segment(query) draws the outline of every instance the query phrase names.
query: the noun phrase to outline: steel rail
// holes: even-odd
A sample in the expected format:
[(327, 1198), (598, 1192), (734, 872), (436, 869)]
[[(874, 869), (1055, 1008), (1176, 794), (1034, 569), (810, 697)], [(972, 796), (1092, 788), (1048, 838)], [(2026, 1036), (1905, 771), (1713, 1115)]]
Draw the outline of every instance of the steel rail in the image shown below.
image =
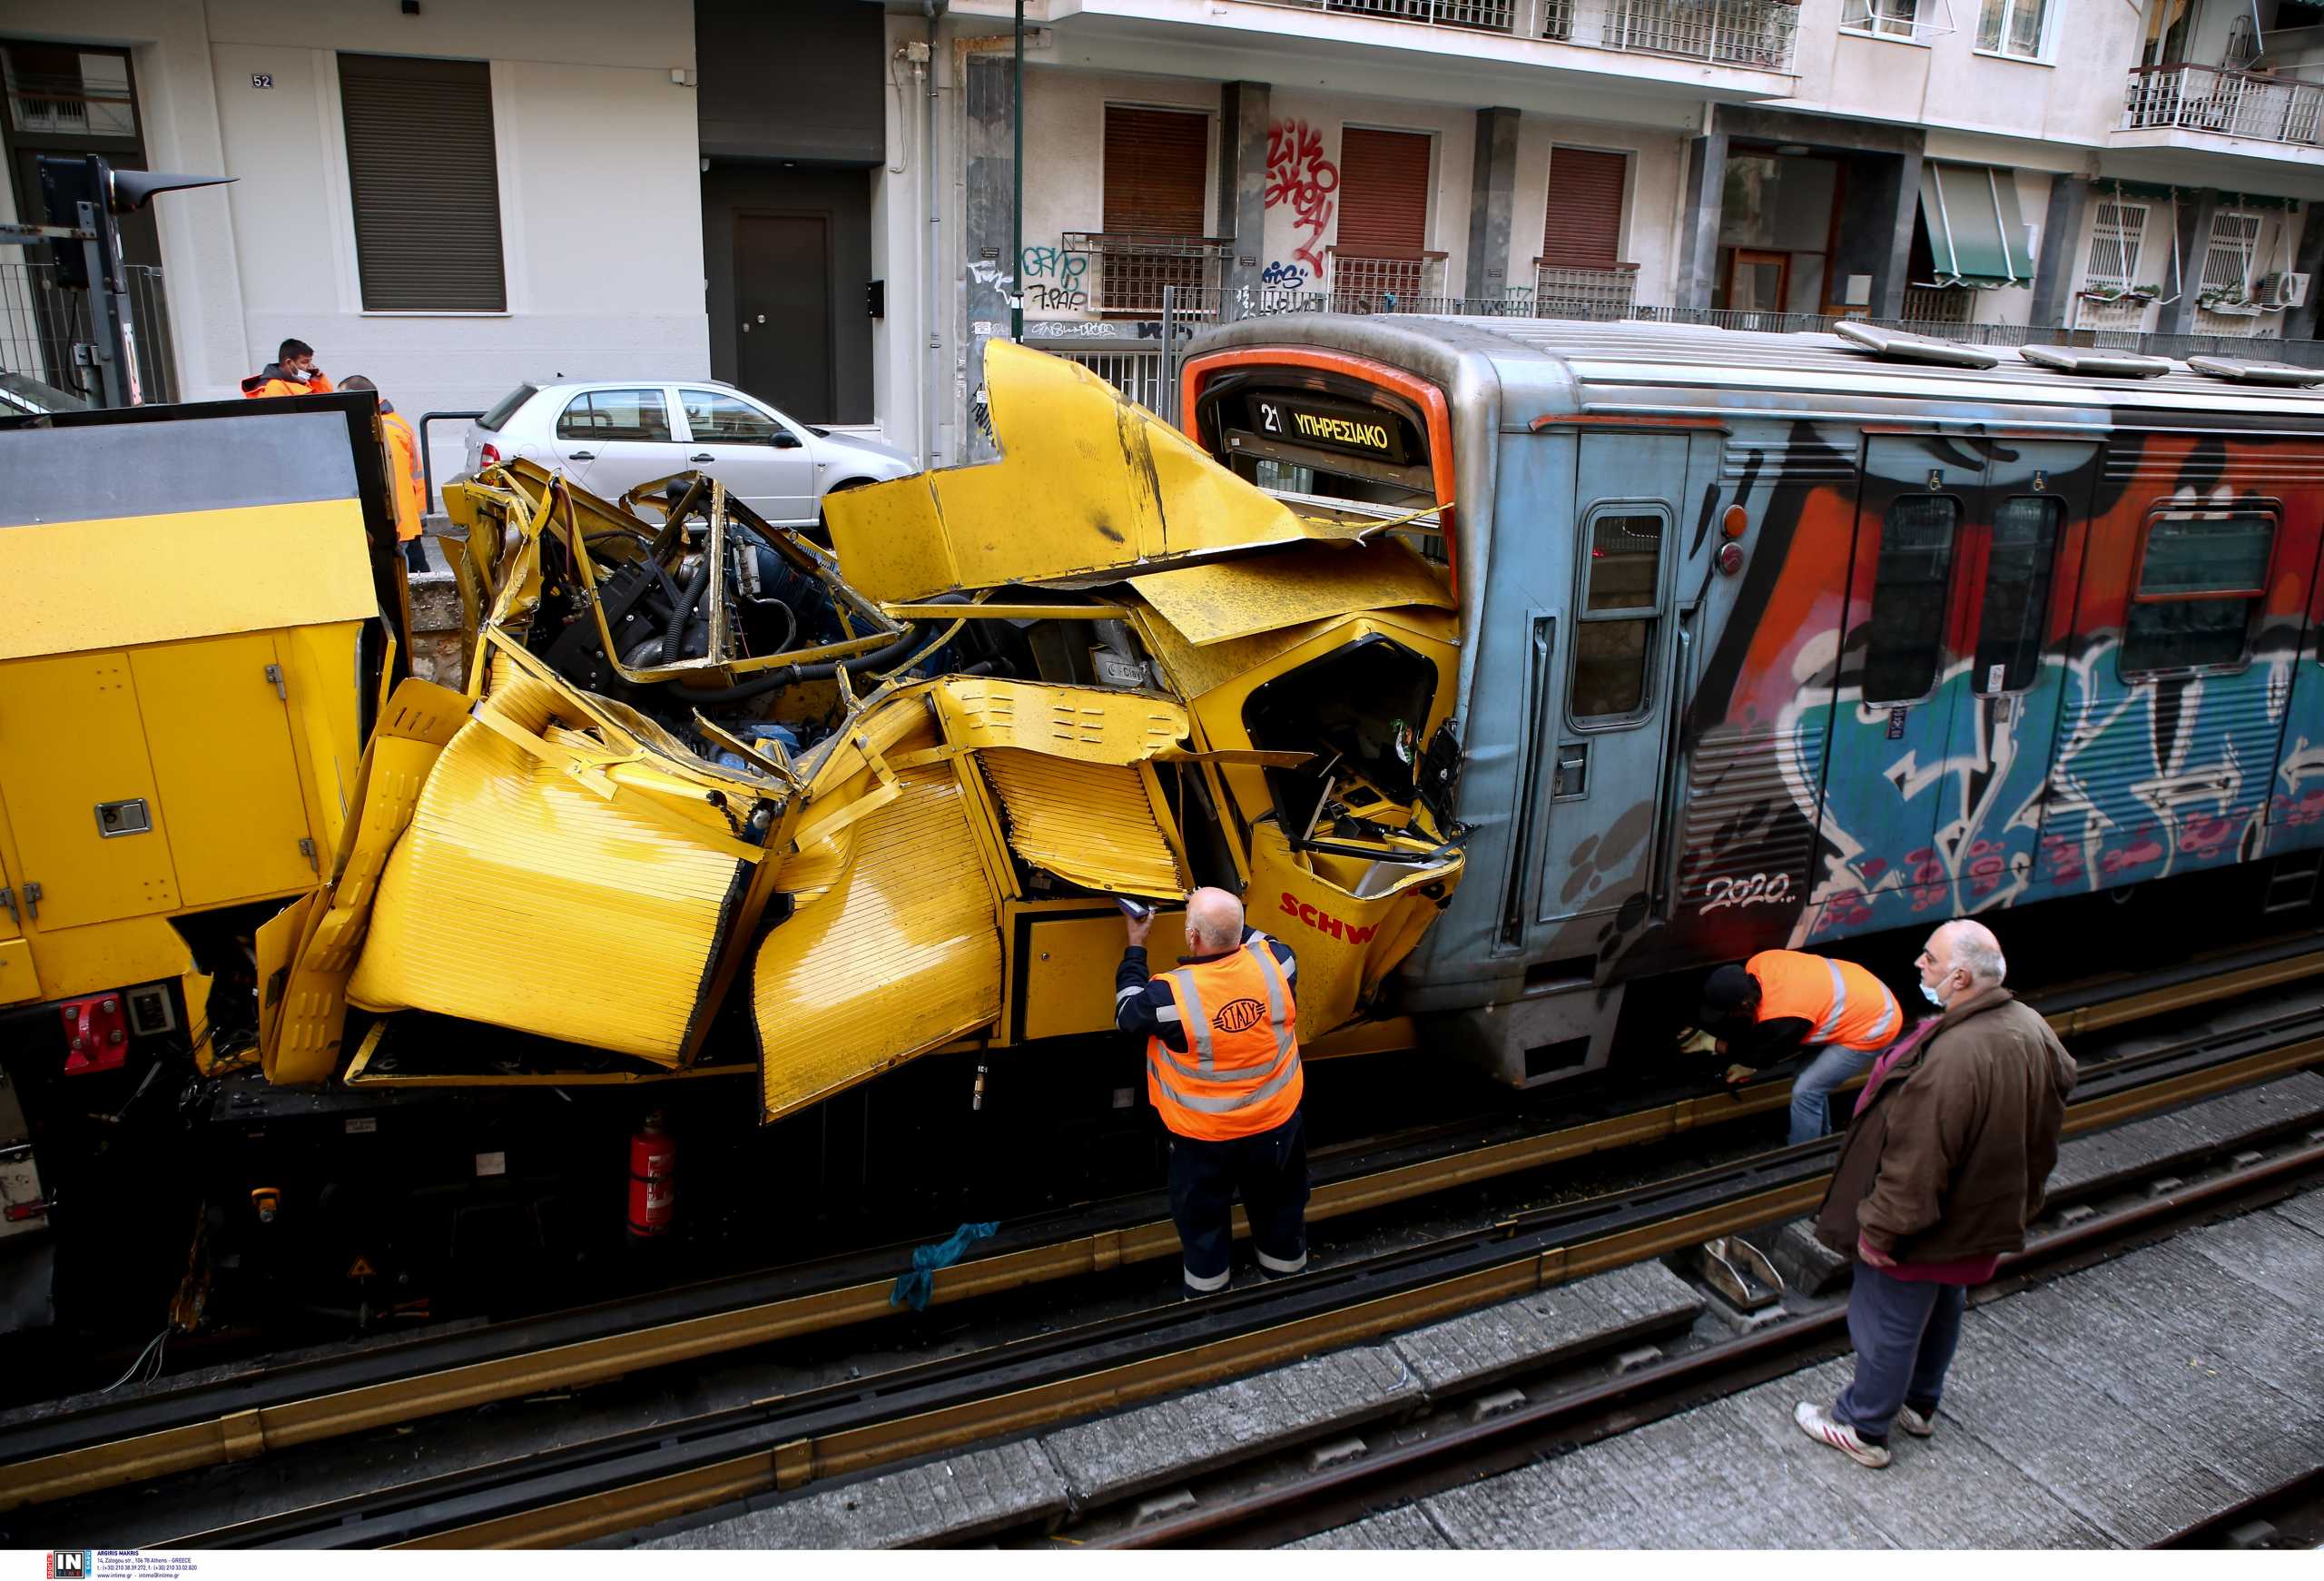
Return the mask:
[[(122, 1404), (0, 1427), (0, 1511), (251, 1458), (354, 1433), (556, 1388), (569, 1388), (889, 1317), (893, 1280), (907, 1256), (892, 1248), (873, 1277), (860, 1257), (730, 1283), (797, 1286), (838, 1272), (843, 1281), (716, 1311), (652, 1319), (704, 1298), (701, 1290), (376, 1349), (359, 1356), (243, 1375)], [(1739, 1094), (1718, 1093), (1419, 1160), (1318, 1184), (1307, 1210), (1310, 1222), (1326, 1221), (1608, 1151), (1653, 1142), (1773, 1110), (1786, 1102), (1787, 1083), (1774, 1082)], [(1112, 1204), (1118, 1224), (958, 1264), (935, 1275), (932, 1301), (954, 1302), (1177, 1256), (1177, 1230), (1149, 1197)], [(2191, 964), (2162, 986), (2107, 995), (2049, 1012), (2053, 1023), (2083, 1033), (2249, 993), (2324, 970), (2324, 952), (2288, 954), (2280, 949), (2257, 960)], [(2126, 1058), (2141, 1066), (2181, 1052), (2167, 1049)], [(1082, 1221), (1108, 1211), (1082, 1208)], [(2256, 1078), (2226, 1075), (2224, 1086)]]
[[(1015, 1433), (1221, 1379), (1518, 1297), (1562, 1281), (1807, 1211), (1820, 1201), (1836, 1141), (1827, 1140), (1606, 1199), (1566, 1205), (1275, 1286), (1128, 1317), (750, 1407), (193, 1535), (182, 1546), (547, 1546), (600, 1537), (707, 1507)], [(2323, 1060), (2324, 1035), (2263, 1045), (2269, 1033), (2240, 1032), (2218, 1040), (2211, 1052), (2181, 1052), (2167, 1072), (2105, 1072), (2066, 1119), (2069, 1136), (2113, 1123), (2135, 1111), (2120, 1102), (2125, 1087), (2143, 1091), (2147, 1113)]]
[[(1670, 1410), (1735, 1389), (1699, 1388), (1777, 1358), (1802, 1358), (1846, 1338), (1845, 1303), (1523, 1407), (1178, 1517), (1097, 1539), (1089, 1546), (1124, 1548), (1239, 1546), (1263, 1537), (1267, 1544), (1341, 1526), (1387, 1501), (1381, 1490), (1394, 1489), (1397, 1503), (1469, 1477), (1477, 1461), (1502, 1448), (1555, 1435), (1561, 1442), (1588, 1442), (1669, 1413), (1639, 1411), (1638, 1405), (1693, 1391)], [(2324, 1143), (2318, 1143), (2052, 1231), (2002, 1260), (1996, 1280), (2012, 1279), (2229, 1202), (2280, 1197), (2324, 1174)], [(2182, 1538), (2225, 1522), (2255, 1498), (2181, 1534)], [(1593, 1418), (1603, 1430), (1576, 1434), (1571, 1428)]]

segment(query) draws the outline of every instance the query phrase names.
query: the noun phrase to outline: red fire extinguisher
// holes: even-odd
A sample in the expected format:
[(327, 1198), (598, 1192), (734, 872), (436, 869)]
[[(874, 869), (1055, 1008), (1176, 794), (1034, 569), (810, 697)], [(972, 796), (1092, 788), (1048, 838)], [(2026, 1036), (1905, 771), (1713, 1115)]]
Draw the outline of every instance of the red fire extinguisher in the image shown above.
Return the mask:
[(675, 1142), (663, 1130), (663, 1117), (659, 1112), (649, 1114), (630, 1141), (630, 1177), (627, 1229), (633, 1238), (655, 1238), (666, 1233), (674, 1219)]

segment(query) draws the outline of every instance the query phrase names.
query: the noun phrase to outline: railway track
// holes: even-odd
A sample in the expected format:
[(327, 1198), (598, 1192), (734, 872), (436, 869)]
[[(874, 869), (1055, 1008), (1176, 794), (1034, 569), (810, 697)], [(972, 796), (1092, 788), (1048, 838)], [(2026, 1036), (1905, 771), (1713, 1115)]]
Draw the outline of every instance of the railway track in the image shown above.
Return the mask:
[[(187, 1546), (557, 1546), (603, 1537), (751, 1497), (971, 1445), (1256, 1371), (1801, 1214), (1819, 1201), (1833, 1143), (1768, 1155), (1607, 1199), (1564, 1204), (1273, 1286), (1111, 1319), (816, 1389), (182, 1537)], [(2118, 1057), (2087, 1078), (2067, 1122), (2072, 1137), (2324, 1060), (2324, 1004), (2309, 1001), (2227, 1033), (2164, 1042)]]
[[(836, 1331), (888, 1318), (897, 1253), (882, 1253), (877, 1273), (847, 1260), (537, 1321), (411, 1340), (350, 1357), (241, 1373), (91, 1409), (67, 1411), (0, 1428), (0, 1508), (63, 1498), (226, 1464), (477, 1406), (724, 1355), (777, 1339)], [(1768, 1112), (1784, 1103), (1785, 1085), (1772, 1082), (1738, 1097), (1721, 1094), (1418, 1157), (1391, 1156), (1318, 1185), (1310, 1219), (1322, 1222), (1407, 1203), (1608, 1150), (1669, 1138)], [(1176, 1256), (1176, 1234), (1156, 1201), (1136, 1200), (1078, 1212), (1072, 1233), (1041, 1240), (1039, 1225), (1020, 1228), (1021, 1244), (938, 1273), (932, 1299), (940, 1304), (1036, 1287)], [(2181, 1041), (2110, 1060), (2105, 1078), (2086, 1082), (2073, 1123), (2086, 1130), (2311, 1061), (2324, 1036), (2290, 1037), (2218, 1059)], [(2054, 1023), (2078, 1036), (2259, 993), (2310, 974), (2324, 956), (2283, 948), (2264, 955), (2203, 963), (2134, 993), (2107, 987), (2045, 1008)], [(1624, 1252), (1569, 1244), (1539, 1249), (1528, 1270), (1511, 1261), (1490, 1272), (1468, 1272), (1434, 1297), (1453, 1310), (1508, 1290), (1573, 1277)], [(773, 1475), (783, 1487), (924, 1448), (865, 1426), (848, 1448), (808, 1456), (792, 1448)], [(1755, 1206), (1773, 1215), (1820, 1191), (1821, 1170), (1810, 1150), (1759, 1191)], [(1200, 1379), (1147, 1359), (1117, 1382), (1135, 1398)], [(1699, 1212), (1670, 1216), (1672, 1245), (1709, 1237), (1736, 1209), (1708, 1200)], [(1286, 1345), (1329, 1344), (1327, 1311), (1306, 1312)], [(1265, 1362), (1237, 1345), (1196, 1366), (1245, 1369)], [(1564, 1220), (1509, 1222), (1493, 1234), (1537, 1240)], [(2173, 1061), (2190, 1063), (2161, 1086), (2142, 1085), (2137, 1073)], [(1229, 1322), (1232, 1301), (1202, 1304), (1207, 1321)], [(1082, 1398), (1070, 1388), (1053, 1392), (1052, 1405)], [(1390, 1320), (1386, 1311), (1341, 1321)]]

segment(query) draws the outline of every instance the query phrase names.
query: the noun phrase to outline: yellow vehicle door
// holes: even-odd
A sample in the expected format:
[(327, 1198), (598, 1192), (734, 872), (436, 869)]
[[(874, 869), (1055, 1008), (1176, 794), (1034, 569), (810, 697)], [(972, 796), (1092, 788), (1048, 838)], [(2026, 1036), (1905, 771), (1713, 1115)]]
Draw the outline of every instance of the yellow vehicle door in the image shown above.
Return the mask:
[[(180, 901), (128, 656), (117, 651), (14, 660), (0, 666), (0, 790), (23, 868), (14, 887), (27, 915), (44, 930), (62, 929), (172, 910)], [(40, 887), (35, 910), (22, 898), (34, 884)]]

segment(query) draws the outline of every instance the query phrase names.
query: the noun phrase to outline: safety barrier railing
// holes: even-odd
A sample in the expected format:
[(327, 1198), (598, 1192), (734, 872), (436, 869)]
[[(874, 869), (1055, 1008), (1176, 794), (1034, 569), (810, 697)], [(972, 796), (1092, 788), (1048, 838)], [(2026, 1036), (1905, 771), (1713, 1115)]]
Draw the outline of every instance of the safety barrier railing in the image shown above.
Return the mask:
[(1638, 264), (1619, 263), (1607, 267), (1583, 267), (1549, 264), (1536, 258), (1531, 304), (1536, 316), (1598, 320), (1618, 320), (1631, 316), (1636, 304)]
[(1385, 256), (1334, 248), (1325, 249), (1334, 312), (1395, 311), (1403, 302), (1443, 297), (1443, 272), (1446, 255), (1440, 252)]
[(2324, 143), (2324, 85), (2206, 65), (2173, 64), (2135, 69), (2130, 74), (2122, 130), (2171, 128), (2302, 145)]

